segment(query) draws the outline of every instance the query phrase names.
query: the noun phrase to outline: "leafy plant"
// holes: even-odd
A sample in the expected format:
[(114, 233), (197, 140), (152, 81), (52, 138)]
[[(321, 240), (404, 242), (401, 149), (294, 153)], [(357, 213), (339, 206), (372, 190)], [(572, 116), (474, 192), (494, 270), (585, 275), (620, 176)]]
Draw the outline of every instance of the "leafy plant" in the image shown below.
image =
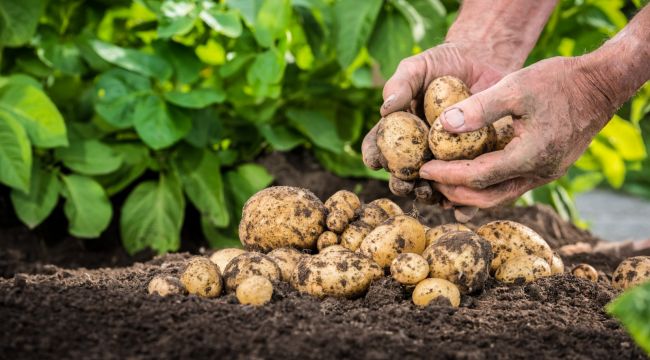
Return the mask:
[(650, 356), (650, 283), (646, 283), (628, 290), (611, 302), (606, 308), (607, 312), (620, 320), (638, 345)]

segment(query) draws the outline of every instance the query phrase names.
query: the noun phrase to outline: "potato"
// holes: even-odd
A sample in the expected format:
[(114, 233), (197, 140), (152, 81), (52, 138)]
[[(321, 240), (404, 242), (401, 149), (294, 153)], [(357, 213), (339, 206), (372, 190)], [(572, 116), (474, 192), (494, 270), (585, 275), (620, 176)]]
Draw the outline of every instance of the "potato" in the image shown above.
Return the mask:
[(543, 259), (549, 264), (552, 262), (553, 252), (545, 240), (539, 235), (531, 229), (517, 222), (506, 220), (500, 220), (487, 223), (477, 229), (476, 233), (485, 239), (491, 244), (494, 257), (491, 267), (492, 271), (496, 271), (508, 259), (525, 255), (534, 255)]
[(328, 213), (326, 220), (326, 222), (328, 229), (336, 233), (341, 233), (355, 216), (361, 207), (361, 203), (357, 195), (349, 191), (341, 190), (332, 195), (325, 203), (324, 205)]
[(158, 275), (151, 280), (148, 285), (148, 293), (151, 295), (156, 294), (163, 297), (170, 295), (184, 294), (185, 290), (183, 286), (178, 279), (170, 276), (164, 276)]
[(315, 247), (318, 236), (325, 230), (326, 216), (326, 210), (322, 202), (312, 193), (308, 190), (294, 187), (277, 186), (268, 188), (258, 192), (247, 201), (243, 208), (242, 220), (239, 225), (239, 233), (241, 242), (247, 249), (265, 252), (282, 247), (293, 247), (303, 249), (311, 249)]
[(595, 268), (588, 264), (582, 264), (577, 265), (573, 268), (571, 273), (576, 277), (585, 279), (594, 282), (598, 282), (598, 273)]
[(236, 257), (227, 265), (223, 276), (225, 281), (226, 287), (228, 291), (234, 291), (241, 282), (247, 278), (253, 276), (262, 276), (272, 281), (278, 281), (281, 277), (281, 268), (268, 256), (260, 253), (252, 252), (247, 252)]
[(433, 80), (428, 86), (425, 92), (424, 99), (424, 109), (425, 117), (429, 125), (432, 125), (435, 121), (443, 112), (447, 108), (471, 96), (470, 90), (461, 79), (451, 76), (443, 76)]
[(239, 248), (226, 248), (215, 251), (209, 258), (212, 262), (216, 264), (219, 269), (221, 273), (223, 273), (227, 265), (233, 258), (246, 252), (247, 251)]
[(378, 123), (376, 144), (382, 155), (382, 165), (392, 174), (399, 179), (404, 180), (416, 180), (419, 176), (419, 169), (425, 162), (431, 159), (431, 153), (428, 147), (427, 136), (429, 130), (425, 122), (413, 114), (401, 111), (389, 114)]
[(473, 232), (461, 231), (447, 233), (434, 242), (424, 251), (423, 256), (430, 265), (430, 277), (445, 279), (457, 285), (461, 293), (465, 294), (474, 292), (482, 289), (489, 275), (489, 270), (493, 255), (489, 243)]
[(451, 306), (456, 307), (460, 306), (460, 292), (457, 286), (448, 280), (435, 278), (427, 278), (418, 283), (413, 291), (412, 298), (414, 304), (421, 307), (425, 307), (434, 300), (442, 297), (448, 300)]
[(260, 276), (251, 276), (242, 281), (236, 289), (236, 296), (240, 304), (258, 306), (268, 303), (271, 299), (273, 292), (273, 285), (266, 277)]
[(475, 158), (482, 154), (493, 151), (496, 143), (496, 132), (494, 128), (491, 124), (474, 131), (462, 133), (452, 133), (445, 131), (440, 122), (436, 121), (429, 131), (428, 143), (434, 158), (442, 160), (470, 160)]
[(312, 256), (303, 258), (298, 264), (292, 276), (292, 284), (298, 291), (318, 297), (330, 296), (339, 297), (354, 297), (365, 293), (371, 282), (383, 275), (382, 269), (375, 263), (363, 255), (346, 250), (339, 249), (337, 245), (326, 248), (325, 252)]
[(494, 129), (495, 127), (496, 137), (495, 150), (503, 150), (506, 146), (514, 137), (515, 133), (514, 129), (513, 120), (511, 116), (507, 116), (500, 119), (493, 123)]
[(556, 253), (554, 251), (553, 256), (553, 257), (550, 264), (552, 274), (563, 274), (564, 272), (564, 265), (563, 261), (560, 256)]
[(331, 231), (324, 231), (319, 237), (317, 241), (317, 247), (318, 251), (322, 251), (325, 248), (329, 246), (338, 244), (338, 238), (337, 234)]
[(352, 252), (349, 249), (337, 244), (338, 245), (335, 245), (329, 246), (323, 249), (319, 254), (323, 254), (329, 252)]
[(369, 225), (374, 228), (390, 218), (403, 214), (402, 209), (392, 201), (384, 198), (380, 198), (375, 200), (363, 207), (361, 216), (359, 220)]
[(293, 271), (298, 262), (305, 254), (293, 248), (279, 248), (273, 250), (266, 255), (275, 262), (280, 269), (281, 275), (282, 280), (289, 282)]
[(361, 221), (356, 221), (351, 223), (341, 235), (340, 240), (340, 244), (344, 247), (352, 251), (356, 251), (359, 247), (367, 235), (372, 231), (373, 227)]
[(207, 258), (203, 257), (195, 257), (191, 258), (181, 276), (180, 281), (189, 293), (205, 297), (211, 298), (219, 296), (221, 294), (223, 283), (221, 275), (217, 265), (212, 262)]
[(650, 281), (650, 256), (638, 256), (632, 257), (626, 259), (621, 262), (612, 275), (612, 284), (614, 288), (621, 289), (627, 289), (649, 281)]
[(412, 253), (402, 253), (394, 259), (390, 266), (391, 276), (400, 283), (406, 285), (414, 285), (425, 279), (428, 275), (429, 271), (429, 263), (420, 255)]
[(359, 249), (362, 254), (371, 258), (383, 268), (389, 267), (394, 259), (401, 253), (407, 252), (421, 254), (425, 246), (425, 234), (423, 226), (415, 219), (406, 215), (400, 215), (386, 221), (369, 233), (360, 245)]
[(456, 231), (471, 231), (471, 229), (464, 225), (459, 223), (450, 223), (448, 224), (444, 224), (428, 229), (425, 234), (426, 240), (426, 247), (427, 247), (438, 239), (443, 235), (449, 232)]
[(506, 261), (497, 269), (495, 277), (498, 280), (505, 283), (512, 283), (519, 281), (530, 282), (542, 277), (551, 275), (551, 267), (544, 259), (534, 255), (524, 255), (518, 257), (510, 258)]

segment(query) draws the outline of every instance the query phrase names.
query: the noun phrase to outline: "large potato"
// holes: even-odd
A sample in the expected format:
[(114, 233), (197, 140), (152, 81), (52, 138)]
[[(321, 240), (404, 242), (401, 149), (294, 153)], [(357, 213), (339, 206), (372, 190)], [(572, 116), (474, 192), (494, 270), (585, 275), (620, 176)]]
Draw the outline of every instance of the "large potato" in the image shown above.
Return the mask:
[(188, 264), (180, 277), (180, 281), (189, 293), (205, 297), (211, 298), (219, 296), (222, 290), (223, 284), (221, 275), (217, 266), (207, 258), (203, 257), (195, 257), (189, 260)]
[(328, 296), (341, 297), (354, 297), (365, 293), (371, 282), (383, 275), (382, 269), (376, 263), (360, 254), (342, 249), (335, 245), (328, 248), (323, 252), (313, 256), (303, 258), (298, 264), (292, 276), (292, 283), (298, 291), (320, 297)]
[(271, 300), (273, 292), (273, 285), (266, 277), (260, 276), (251, 276), (242, 281), (236, 289), (236, 296), (240, 304), (247, 305), (258, 306), (266, 304)]
[(495, 129), (496, 135), (496, 139), (495, 150), (503, 150), (512, 139), (514, 138), (515, 134), (512, 116), (507, 116), (500, 119), (493, 123)]
[(212, 262), (216, 264), (219, 269), (221, 273), (223, 273), (227, 265), (233, 258), (246, 252), (247, 251), (239, 248), (226, 248), (215, 251), (209, 258)]
[(289, 282), (293, 271), (300, 260), (305, 254), (293, 248), (279, 248), (273, 250), (266, 255), (277, 264), (280, 269), (281, 273), (282, 280)]
[(547, 263), (552, 264), (553, 252), (548, 244), (541, 236), (531, 229), (517, 222), (506, 220), (500, 220), (487, 223), (477, 229), (476, 233), (491, 243), (494, 259), (490, 268), (495, 271), (508, 259), (525, 255), (534, 255), (544, 259)]
[(497, 270), (495, 276), (497, 280), (506, 283), (513, 283), (518, 281), (529, 282), (533, 281), (539, 278), (551, 275), (551, 266), (543, 259), (534, 255), (524, 255), (518, 257), (510, 258), (501, 265)]
[(447, 299), (452, 307), (458, 307), (460, 304), (460, 292), (457, 286), (448, 280), (435, 278), (429, 278), (423, 280), (416, 285), (412, 295), (412, 299), (414, 304), (421, 307), (425, 307), (434, 300), (441, 298)]
[(253, 252), (247, 252), (236, 257), (227, 265), (223, 276), (225, 281), (226, 287), (228, 291), (234, 291), (241, 282), (247, 278), (253, 276), (262, 276), (272, 281), (278, 281), (281, 277), (281, 269), (271, 258), (264, 254)]
[(400, 283), (406, 285), (414, 285), (425, 279), (429, 273), (429, 263), (421, 255), (413, 253), (402, 253), (394, 259), (390, 267), (391, 276)]
[(650, 256), (638, 256), (632, 257), (626, 259), (621, 262), (612, 275), (612, 284), (614, 288), (621, 289), (627, 289), (649, 281), (650, 281)]
[(424, 99), (424, 111), (427, 122), (432, 125), (436, 119), (440, 116), (445, 109), (471, 96), (469, 89), (462, 80), (452, 76), (443, 76), (433, 80), (428, 86), (425, 92)]
[(341, 190), (332, 195), (325, 203), (324, 205), (328, 213), (326, 221), (328, 229), (336, 233), (341, 233), (355, 216), (361, 207), (361, 203), (357, 195), (349, 191)]
[(243, 208), (242, 220), (239, 225), (239, 237), (246, 249), (267, 252), (278, 247), (292, 247), (304, 249), (314, 249), (318, 236), (325, 230), (326, 216), (326, 211), (322, 202), (312, 193), (308, 190), (294, 187), (277, 186), (265, 189), (257, 193), (247, 201)]
[(425, 246), (425, 236), (424, 227), (420, 224), (418, 220), (406, 215), (400, 215), (386, 221), (369, 233), (362, 242), (359, 249), (362, 254), (371, 258), (378, 264), (385, 268), (390, 266), (392, 261), (401, 253), (407, 252), (421, 254)]
[(428, 140), (430, 149), (434, 157), (441, 160), (470, 160), (475, 158), (482, 154), (493, 151), (496, 143), (496, 132), (494, 128), (491, 124), (474, 131), (462, 133), (452, 133), (445, 131), (439, 121), (436, 121), (430, 130)]
[(425, 234), (426, 240), (426, 247), (427, 247), (437, 240), (442, 236), (447, 233), (455, 231), (471, 231), (471, 229), (464, 225), (459, 223), (451, 223), (447, 224), (443, 224), (432, 228), (427, 229)]
[(377, 146), (383, 157), (382, 161), (385, 168), (396, 177), (402, 180), (416, 180), (419, 176), (419, 169), (425, 162), (431, 159), (431, 153), (428, 147), (427, 138), (428, 128), (424, 121), (410, 113), (399, 111), (390, 114), (385, 117), (379, 122), (377, 132)]
[(351, 223), (341, 235), (340, 240), (340, 244), (344, 247), (352, 251), (356, 251), (359, 247), (367, 235), (372, 231), (373, 227), (361, 221), (356, 221)]
[(445, 279), (457, 285), (463, 294), (475, 292), (482, 289), (489, 275), (489, 270), (493, 255), (489, 243), (473, 232), (461, 231), (447, 233), (426, 248), (423, 255), (430, 265), (430, 277)]

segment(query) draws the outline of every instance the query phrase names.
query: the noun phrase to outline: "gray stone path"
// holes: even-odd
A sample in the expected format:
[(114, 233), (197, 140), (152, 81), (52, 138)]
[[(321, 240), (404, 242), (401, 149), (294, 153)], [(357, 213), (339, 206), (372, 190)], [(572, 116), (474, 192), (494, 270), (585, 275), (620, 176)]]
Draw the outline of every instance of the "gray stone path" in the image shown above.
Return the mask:
[(590, 230), (595, 234), (607, 240), (616, 241), (646, 239), (650, 239), (650, 201), (606, 190), (596, 190), (591, 192), (579, 195), (576, 200), (576, 204), (582, 218), (590, 223)]

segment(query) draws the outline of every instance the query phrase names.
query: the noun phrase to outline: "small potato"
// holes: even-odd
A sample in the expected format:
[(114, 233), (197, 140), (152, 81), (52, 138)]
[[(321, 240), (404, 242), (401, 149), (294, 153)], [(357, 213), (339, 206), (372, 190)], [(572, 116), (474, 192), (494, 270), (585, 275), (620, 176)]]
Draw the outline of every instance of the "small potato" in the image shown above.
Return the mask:
[(554, 251), (553, 257), (550, 264), (552, 274), (563, 274), (564, 272), (564, 265), (563, 261), (560, 256), (556, 253)]
[(386, 221), (376, 228), (364, 239), (359, 248), (360, 252), (364, 255), (372, 259), (383, 268), (389, 267), (394, 259), (401, 253), (408, 253), (406, 252), (421, 254), (425, 246), (425, 234), (423, 226), (415, 219), (406, 215), (400, 215)]
[(427, 247), (437, 240), (443, 235), (450, 232), (455, 231), (473, 231), (465, 225), (458, 223), (450, 223), (448, 224), (444, 224), (428, 229), (425, 234), (426, 240), (426, 247)]
[(394, 217), (398, 215), (403, 215), (402, 209), (392, 201), (384, 198), (374, 200), (363, 208), (360, 220), (374, 228), (390, 218)]
[(230, 291), (234, 291), (241, 282), (247, 278), (253, 276), (262, 276), (272, 281), (277, 281), (281, 279), (281, 269), (271, 258), (264, 254), (253, 252), (248, 252), (234, 258), (227, 266), (224, 272), (224, 278), (227, 290)]
[(359, 247), (367, 235), (372, 231), (373, 227), (361, 221), (356, 221), (351, 223), (341, 235), (340, 240), (340, 244), (344, 247), (352, 251), (356, 251)]
[(508, 259), (498, 268), (495, 276), (497, 280), (506, 283), (513, 283), (519, 281), (530, 282), (542, 277), (551, 275), (551, 269), (549, 264), (543, 259), (534, 255), (526, 255)]
[(215, 251), (209, 258), (212, 262), (216, 264), (219, 269), (221, 273), (223, 273), (227, 265), (233, 258), (246, 252), (247, 251), (239, 248), (226, 248)]
[(338, 238), (337, 234), (331, 231), (324, 231), (319, 237), (317, 241), (317, 248), (319, 252), (323, 250), (325, 248), (329, 246), (338, 244)]
[(182, 274), (180, 280), (182, 284), (189, 293), (192, 294), (210, 298), (216, 297), (220, 295), (222, 290), (223, 284), (222, 278), (219, 270), (217, 266), (207, 258), (203, 257), (192, 257)]
[(156, 294), (163, 297), (170, 295), (184, 294), (185, 290), (183, 286), (178, 279), (170, 276), (164, 276), (158, 275), (151, 280), (148, 285), (148, 293), (151, 295)]
[(273, 250), (266, 255), (277, 264), (280, 269), (281, 273), (281, 277), (283, 281), (289, 282), (293, 271), (298, 262), (305, 254), (293, 248), (279, 248)]
[(480, 236), (490, 242), (494, 256), (491, 266), (491, 271), (496, 271), (503, 263), (509, 259), (525, 255), (534, 255), (543, 259), (549, 264), (552, 262), (553, 252), (548, 244), (541, 236), (531, 229), (522, 224), (513, 221), (505, 220), (500, 220), (487, 223), (478, 228), (475, 232)]
[(328, 213), (326, 221), (328, 229), (336, 233), (341, 233), (355, 216), (361, 207), (361, 203), (357, 195), (349, 191), (341, 190), (332, 195), (325, 203), (324, 205)]
[(282, 247), (293, 247), (301, 249), (311, 249), (315, 247), (318, 236), (325, 230), (326, 218), (326, 210), (324, 205), (313, 193), (308, 190), (295, 187), (281, 186), (275, 186), (260, 191), (251, 197), (243, 207), (242, 219), (239, 225), (239, 234), (241, 242), (247, 249), (265, 252)]
[(402, 253), (394, 259), (390, 267), (391, 275), (395, 280), (404, 285), (414, 285), (425, 279), (428, 275), (429, 271), (429, 263), (420, 255), (412, 253)]
[(425, 162), (431, 159), (431, 153), (428, 147), (427, 140), (427, 134), (429, 130), (426, 123), (413, 114), (401, 111), (389, 114), (378, 123), (377, 134), (377, 146), (383, 156), (382, 165), (394, 176), (402, 180), (416, 180), (419, 176), (419, 169)]
[(445, 279), (457, 285), (462, 294), (471, 293), (482, 289), (489, 275), (489, 268), (493, 256), (489, 243), (473, 232), (461, 231), (447, 233), (434, 242), (424, 251), (423, 256), (430, 265), (430, 277)]
[(513, 120), (511, 116), (507, 116), (500, 119), (493, 123), (496, 133), (496, 141), (495, 150), (503, 150), (509, 142), (513, 139), (515, 134), (514, 129)]
[(595, 268), (588, 264), (580, 264), (573, 268), (571, 273), (576, 277), (585, 279), (594, 282), (598, 282), (598, 273)]
[(423, 280), (417, 284), (413, 292), (412, 297), (413, 303), (418, 306), (424, 307), (433, 301), (441, 297), (449, 301), (450, 305), (457, 308), (460, 304), (460, 292), (457, 286), (453, 283), (444, 279), (433, 278), (429, 278)]
[(428, 86), (425, 92), (424, 99), (424, 111), (427, 122), (432, 125), (437, 118), (442, 114), (445, 109), (471, 96), (469, 89), (462, 80), (452, 76), (443, 76), (433, 80)]
[(612, 275), (612, 284), (614, 288), (621, 289), (627, 289), (649, 281), (650, 281), (650, 256), (638, 256), (632, 257), (626, 259), (621, 262)]
[(321, 251), (320, 250), (319, 254), (323, 254), (329, 252), (352, 252), (349, 249), (337, 244), (337, 245), (328, 246)]
[(456, 134), (448, 132), (443, 128), (439, 121), (436, 121), (430, 130), (428, 140), (430, 149), (435, 159), (444, 160), (470, 160), (475, 158), (482, 154), (493, 151), (496, 141), (496, 132), (494, 128), (491, 124), (477, 130), (469, 132)]
[(236, 289), (236, 296), (240, 304), (258, 306), (268, 303), (271, 299), (273, 292), (273, 285), (266, 277), (260, 276), (251, 276), (242, 281)]

